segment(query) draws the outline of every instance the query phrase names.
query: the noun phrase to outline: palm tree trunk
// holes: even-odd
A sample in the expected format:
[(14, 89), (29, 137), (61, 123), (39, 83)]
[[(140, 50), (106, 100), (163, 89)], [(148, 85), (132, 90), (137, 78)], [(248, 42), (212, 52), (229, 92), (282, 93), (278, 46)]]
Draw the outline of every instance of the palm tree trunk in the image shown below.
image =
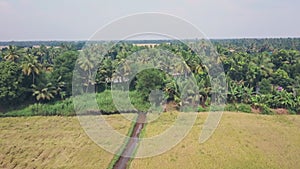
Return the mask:
[(32, 73), (32, 77), (33, 81), (32, 84), (35, 84), (35, 77), (34, 73)]

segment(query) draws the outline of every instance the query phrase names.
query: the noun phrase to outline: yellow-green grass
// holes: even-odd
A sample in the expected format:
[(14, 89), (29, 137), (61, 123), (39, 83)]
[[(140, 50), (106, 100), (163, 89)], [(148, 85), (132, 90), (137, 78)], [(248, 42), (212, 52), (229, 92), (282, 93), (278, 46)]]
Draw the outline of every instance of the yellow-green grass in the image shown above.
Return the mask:
[[(77, 118), (73, 117), (21, 117), (17, 118), (0, 118), (0, 168), (81, 168), (106, 168), (109, 164), (114, 155), (102, 149), (89, 138), (81, 127)], [(109, 123), (117, 130), (121, 133), (126, 135), (130, 126), (131, 122), (118, 115), (111, 115), (109, 116), (104, 116)]]
[[(142, 159), (134, 159), (131, 164), (130, 168), (182, 168), (186, 169), (191, 168), (259, 168), (299, 168), (300, 164), (300, 116), (267, 116), (251, 114), (237, 113), (225, 113), (218, 128), (209, 140), (203, 144), (199, 144), (198, 140), (200, 132), (207, 115), (206, 113), (199, 113), (195, 125), (185, 139), (169, 151), (161, 155), (154, 157)], [(0, 168), (99, 168), (107, 168), (114, 155), (102, 149), (93, 142), (89, 138), (81, 127), (76, 117), (22, 117), (18, 118), (0, 118)], [(143, 134), (145, 138), (151, 136), (161, 133), (171, 126), (174, 122), (178, 113), (164, 113), (156, 120), (147, 125)], [(103, 116), (117, 130), (126, 135), (132, 123), (125, 119), (120, 115)]]
[[(229, 169), (264, 168), (281, 169), (283, 168), (296, 169), (300, 168), (300, 116), (269, 116), (250, 114), (226, 112), (223, 116), (219, 126), (215, 132), (209, 140), (201, 145), (198, 141), (201, 129), (207, 116), (207, 113), (199, 113), (195, 125), (185, 139), (169, 151), (159, 156), (142, 159), (134, 159), (131, 164), (131, 168), (147, 169), (168, 168), (172, 169), (176, 168), (193, 169), (222, 168)], [(150, 137), (159, 134), (172, 125), (175, 121), (177, 113), (162, 114), (155, 122), (146, 125), (145, 137)]]

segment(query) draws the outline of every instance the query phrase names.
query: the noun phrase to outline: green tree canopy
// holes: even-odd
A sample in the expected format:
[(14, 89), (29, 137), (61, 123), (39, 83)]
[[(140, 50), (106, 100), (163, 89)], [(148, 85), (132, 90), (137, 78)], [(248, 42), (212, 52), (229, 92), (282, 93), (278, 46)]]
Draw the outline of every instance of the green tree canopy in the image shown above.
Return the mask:
[(52, 73), (52, 82), (54, 86), (58, 86), (57, 82), (58, 83), (57, 79), (60, 79), (60, 82), (64, 82), (65, 83), (66, 93), (67, 96), (70, 96), (72, 92), (72, 86), (73, 70), (75, 66), (75, 62), (76, 62), (78, 56), (78, 52), (72, 51), (67, 51), (69, 52), (65, 52), (54, 59), (54, 68), (53, 66), (54, 71)]
[(137, 77), (136, 88), (144, 98), (146, 100), (147, 100), (149, 95), (152, 90), (163, 90), (164, 87), (165, 75), (162, 71), (155, 69), (147, 69), (137, 74)]
[(25, 93), (25, 89), (23, 86), (23, 77), (21, 67), (17, 63), (8, 61), (4, 61), (6, 62), (0, 62), (0, 106), (3, 107), (7, 107), (18, 103), (23, 97)]

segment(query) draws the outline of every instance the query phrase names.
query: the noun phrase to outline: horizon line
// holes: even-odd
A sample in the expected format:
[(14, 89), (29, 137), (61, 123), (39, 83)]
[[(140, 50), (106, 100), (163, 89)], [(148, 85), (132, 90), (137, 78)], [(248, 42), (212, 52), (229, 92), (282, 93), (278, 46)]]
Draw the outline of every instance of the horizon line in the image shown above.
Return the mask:
[[(170, 41), (175, 40), (179, 40), (177, 39), (137, 39), (121, 40), (123, 39), (116, 40), (118, 39), (112, 40), (104, 40), (106, 39), (101, 40), (97, 40), (81, 39), (30, 39), (26, 40), (22, 39), (20, 40), (0, 40), (0, 42), (30, 42), (34, 41), (38, 42), (40, 41), (44, 41), (51, 42), (49, 41), (63, 42), (78, 41), (76, 42), (85, 41), (162, 41), (166, 40)], [(275, 36), (273, 37), (219, 37), (205, 38), (201, 38), (199, 39), (216, 40), (233, 40), (238, 39), (236, 40), (249, 39), (296, 39), (300, 38), (300, 36)], [(189, 38), (187, 39), (181, 39), (184, 40), (197, 40), (200, 38)]]
[[(168, 41), (177, 40), (179, 39), (134, 39), (124, 40), (120, 39), (106, 40), (97, 40), (79, 39), (33, 39), (25, 40), (21, 39), (23, 40), (0, 40), (0, 42), (52, 42), (73, 42), (92, 41), (165, 41), (163, 40)], [(297, 36), (293, 37), (233, 37), (215, 38), (205, 38), (181, 39), (184, 40), (197, 40), (201, 39), (214, 40), (236, 40), (251, 39), (255, 40), (256, 39), (294, 39), (299, 39), (300, 37), (300, 36), (296, 37)]]

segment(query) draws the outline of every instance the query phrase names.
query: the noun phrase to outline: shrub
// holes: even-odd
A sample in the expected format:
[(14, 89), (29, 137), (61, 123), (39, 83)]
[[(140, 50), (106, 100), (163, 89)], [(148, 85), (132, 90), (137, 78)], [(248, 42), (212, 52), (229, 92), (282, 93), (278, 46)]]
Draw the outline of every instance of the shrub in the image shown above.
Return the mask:
[(227, 111), (229, 110), (226, 110), (226, 108), (227, 104), (226, 106), (218, 105), (211, 105), (213, 106), (209, 106), (204, 108), (201, 106), (199, 106), (198, 111), (198, 112), (202, 112), (217, 111), (225, 111), (223, 110)]
[(204, 107), (200, 106), (198, 108), (198, 112), (205, 112), (209, 111), (209, 107), (202, 108)]
[(238, 111), (248, 113), (252, 113), (252, 110), (250, 105), (246, 104), (239, 104), (237, 107)]
[(29, 106), (20, 110), (16, 110), (8, 112), (4, 114), (0, 114), (0, 117), (11, 117), (30, 116), (52, 116), (56, 115), (67, 116), (71, 116), (75, 115), (74, 107), (73, 106), (72, 99), (65, 99), (67, 100), (60, 101), (50, 104), (51, 103), (45, 104), (37, 103)]
[(227, 104), (225, 107), (225, 111), (238, 111), (237, 108), (237, 106), (233, 104)]
[(268, 106), (264, 104), (260, 104), (259, 106), (259, 110), (260, 109), (262, 114), (269, 115), (273, 115), (274, 113)]
[(235, 112), (235, 111), (239, 112), (252, 113), (252, 110), (250, 105), (246, 104), (227, 104), (225, 108), (225, 111), (230, 111)]
[(292, 115), (296, 115), (297, 113), (297, 112), (291, 109), (288, 109), (288, 113)]

